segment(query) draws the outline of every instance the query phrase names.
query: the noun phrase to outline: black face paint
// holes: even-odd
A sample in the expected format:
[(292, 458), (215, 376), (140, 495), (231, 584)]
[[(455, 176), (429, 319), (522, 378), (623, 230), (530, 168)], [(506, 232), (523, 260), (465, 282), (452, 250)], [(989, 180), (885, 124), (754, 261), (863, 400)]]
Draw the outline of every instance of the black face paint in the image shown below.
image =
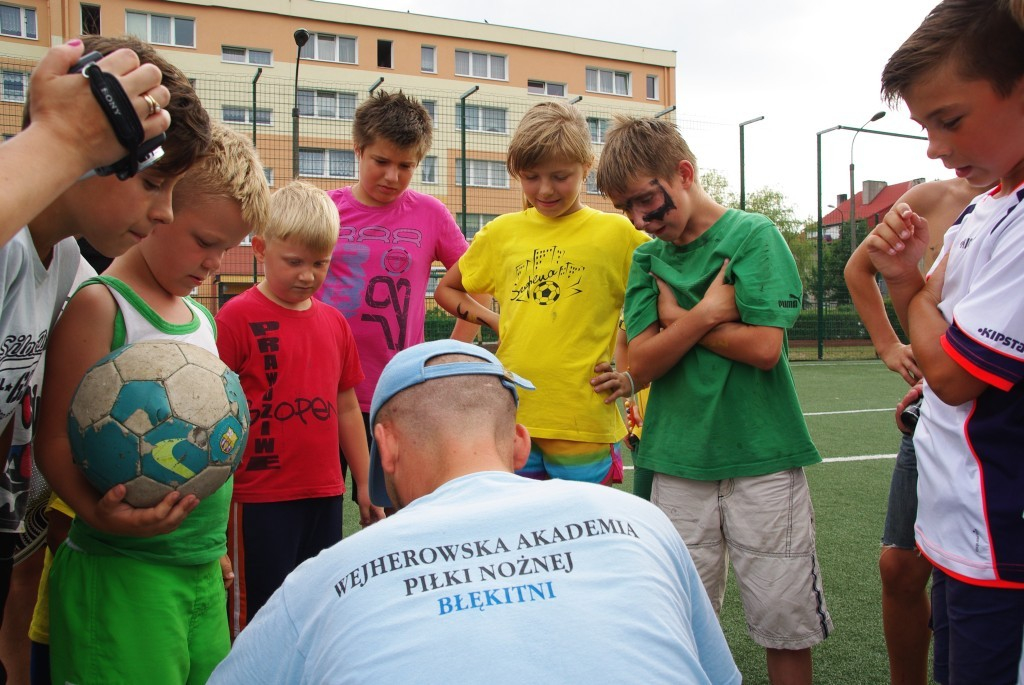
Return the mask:
[(662, 221), (668, 212), (676, 208), (676, 206), (667, 192), (656, 178), (651, 184), (656, 186), (661, 190), (663, 197), (663, 204), (658, 208), (642, 216), (642, 221), (646, 223), (653, 221)]

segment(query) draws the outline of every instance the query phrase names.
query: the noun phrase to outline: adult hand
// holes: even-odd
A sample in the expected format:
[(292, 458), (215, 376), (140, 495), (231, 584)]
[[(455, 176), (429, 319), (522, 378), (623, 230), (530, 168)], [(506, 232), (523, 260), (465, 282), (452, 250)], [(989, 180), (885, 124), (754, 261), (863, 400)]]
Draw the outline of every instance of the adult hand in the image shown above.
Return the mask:
[[(91, 91), (88, 80), (80, 73), (67, 73), (83, 53), (83, 42), (76, 40), (54, 48), (46, 53), (33, 72), (30, 81), (30, 105), (31, 125), (41, 127), (59, 141), (68, 154), (83, 161), (82, 168), (87, 169), (110, 164), (124, 157), (128, 153), (119, 143), (107, 118)], [(170, 116), (165, 109), (170, 99), (169, 91), (161, 83), (162, 75), (158, 67), (152, 64), (140, 65), (138, 55), (127, 48), (117, 50), (99, 60), (98, 64), (103, 71), (117, 76), (142, 124), (146, 141), (166, 130), (170, 124)], [(153, 113), (145, 95), (162, 108)]]

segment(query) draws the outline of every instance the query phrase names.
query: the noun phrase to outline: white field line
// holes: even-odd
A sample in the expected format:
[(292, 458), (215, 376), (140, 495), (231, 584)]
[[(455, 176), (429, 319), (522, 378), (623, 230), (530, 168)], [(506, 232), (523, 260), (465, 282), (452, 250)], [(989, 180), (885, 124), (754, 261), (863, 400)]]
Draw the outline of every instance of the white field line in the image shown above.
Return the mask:
[[(895, 459), (897, 455), (895, 454), (877, 454), (875, 455), (867, 455), (843, 457), (824, 458), (821, 463), (853, 462), (851, 461), (881, 460), (882, 459)], [(631, 465), (624, 466), (624, 470), (632, 470), (635, 468)]]
[(806, 416), (822, 416), (848, 414), (852, 414), (878, 412), (895, 412), (895, 407), (888, 407), (886, 408), (879, 408), (856, 410), (845, 410), (821, 412), (806, 412), (802, 415)]

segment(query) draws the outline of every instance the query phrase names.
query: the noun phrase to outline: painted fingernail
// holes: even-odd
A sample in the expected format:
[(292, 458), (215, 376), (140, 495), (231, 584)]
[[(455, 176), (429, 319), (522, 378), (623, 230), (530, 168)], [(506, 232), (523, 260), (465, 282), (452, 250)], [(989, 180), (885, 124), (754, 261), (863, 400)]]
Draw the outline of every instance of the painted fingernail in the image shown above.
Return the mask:
[(76, 38), (77, 39), (68, 40), (67, 45), (74, 46), (76, 47), (82, 45), (82, 41), (81, 40)]
[(905, 230), (901, 232), (899, 237), (904, 240), (906, 240), (910, 238), (910, 232), (906, 230)]

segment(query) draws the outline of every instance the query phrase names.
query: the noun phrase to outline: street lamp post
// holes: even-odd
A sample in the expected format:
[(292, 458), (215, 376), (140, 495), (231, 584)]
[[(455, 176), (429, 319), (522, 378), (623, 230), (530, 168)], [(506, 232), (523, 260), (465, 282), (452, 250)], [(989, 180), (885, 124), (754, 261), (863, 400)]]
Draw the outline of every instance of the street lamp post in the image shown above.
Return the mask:
[(763, 120), (764, 115), (739, 123), (740, 166), (740, 209), (745, 211), (745, 167), (744, 126)]
[(299, 69), (302, 49), (310, 39), (311, 35), (308, 30), (299, 28), (292, 34), (297, 48), (295, 68), (295, 76), (293, 93), (294, 99), (292, 114), (292, 143), (293, 165), (293, 179), (297, 179), (299, 175), (299, 117), (298, 94), (298, 85)]
[(850, 187), (850, 234), (851, 256), (856, 248), (856, 212), (855, 189), (855, 172), (853, 152), (855, 143), (857, 136), (868, 124), (876, 121), (885, 116), (886, 111), (878, 111), (867, 121), (862, 126), (856, 130), (851, 141), (849, 173)]
[(817, 289), (818, 359), (823, 359), (824, 312), (823, 306), (824, 274), (822, 269), (823, 255), (823, 222), (822, 199), (822, 167), (821, 138), (824, 134), (838, 130), (846, 130), (858, 133), (862, 131), (866, 133), (878, 135), (921, 140), (927, 141), (927, 137), (915, 135), (867, 129), (863, 127), (855, 128), (842, 125), (838, 125), (817, 132), (817, 205), (818, 215), (817, 226), (818, 230), (817, 239), (818, 278)]

